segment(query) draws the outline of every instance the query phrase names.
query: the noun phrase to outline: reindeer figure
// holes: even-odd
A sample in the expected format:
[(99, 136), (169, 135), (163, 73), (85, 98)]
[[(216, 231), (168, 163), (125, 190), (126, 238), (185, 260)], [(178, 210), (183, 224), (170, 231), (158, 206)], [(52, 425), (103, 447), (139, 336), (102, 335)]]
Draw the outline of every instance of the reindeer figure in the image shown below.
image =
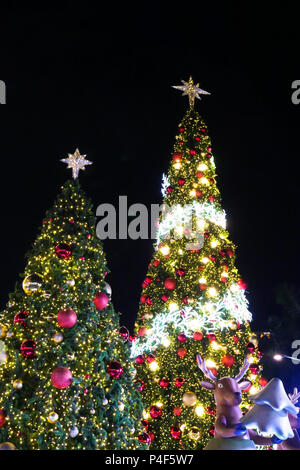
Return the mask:
[(248, 430), (240, 421), (242, 414), (240, 407), (242, 400), (242, 395), (241, 391), (248, 388), (251, 382), (245, 381), (239, 383), (249, 368), (249, 364), (246, 358), (238, 374), (235, 378), (229, 377), (223, 377), (219, 379), (213, 375), (211, 371), (206, 367), (204, 359), (198, 353), (197, 362), (199, 367), (203, 373), (211, 382), (202, 381), (200, 385), (209, 390), (214, 390), (214, 395), (216, 406), (216, 417), (214, 437), (203, 450), (256, 450), (255, 444), (262, 445), (270, 445), (282, 442), (275, 437), (267, 438), (259, 435), (252, 430)]

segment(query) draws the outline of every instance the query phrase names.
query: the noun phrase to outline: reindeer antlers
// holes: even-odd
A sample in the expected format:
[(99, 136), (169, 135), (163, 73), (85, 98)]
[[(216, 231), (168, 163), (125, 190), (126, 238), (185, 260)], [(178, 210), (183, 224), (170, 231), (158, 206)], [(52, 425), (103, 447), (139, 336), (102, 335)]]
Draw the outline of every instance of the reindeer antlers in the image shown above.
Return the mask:
[(208, 370), (205, 364), (205, 360), (203, 359), (202, 358), (200, 354), (197, 354), (196, 358), (198, 366), (207, 378), (214, 382), (217, 382), (217, 379), (209, 369)]
[(239, 382), (243, 376), (244, 376), (248, 369), (250, 364), (249, 363), (247, 359), (245, 358), (243, 366), (241, 367), (239, 372), (235, 378), (236, 381)]
[(295, 387), (293, 391), (293, 394), (288, 394), (288, 395), (290, 399), (293, 404), (296, 404), (298, 400), (300, 397), (300, 392), (297, 391), (299, 390)]

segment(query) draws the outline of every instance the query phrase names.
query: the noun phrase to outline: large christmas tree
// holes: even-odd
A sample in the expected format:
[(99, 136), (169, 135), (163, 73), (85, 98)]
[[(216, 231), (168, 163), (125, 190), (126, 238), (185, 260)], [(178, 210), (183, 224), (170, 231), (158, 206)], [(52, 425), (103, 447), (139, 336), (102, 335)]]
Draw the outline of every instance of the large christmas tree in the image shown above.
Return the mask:
[(41, 231), (28, 255), (28, 260), (22, 282), (18, 282), (5, 310), (0, 314), (0, 449), (130, 449), (145, 448), (146, 437), (142, 431), (139, 436), (142, 413), (141, 397), (132, 377), (135, 371), (130, 360), (128, 347), (120, 333), (119, 316), (113, 309), (110, 286), (104, 281), (108, 271), (105, 257), (100, 240), (96, 237), (95, 220), (90, 202), (85, 196), (77, 179), (79, 170), (90, 163), (77, 151), (65, 161), (73, 171), (73, 179), (64, 184), (52, 210), (47, 212)]
[[(151, 446), (155, 449), (201, 449), (214, 434), (215, 406), (212, 392), (203, 389), (200, 384), (203, 377), (197, 366), (195, 354), (200, 353), (214, 374), (221, 376), (236, 375), (246, 356), (251, 364), (248, 378), (253, 383), (248, 393), (255, 393), (265, 381), (258, 375), (261, 369), (257, 338), (251, 331), (249, 325), (251, 317), (244, 291), (246, 287), (235, 265), (235, 248), (225, 227), (225, 214), (221, 207), (220, 196), (216, 183), (215, 165), (207, 126), (194, 108), (194, 99), (204, 93), (191, 79), (178, 88), (189, 96), (190, 107), (180, 124), (168, 175), (163, 178), (164, 209), (160, 218), (154, 256), (149, 266), (143, 286), (136, 329), (137, 338), (132, 347), (132, 352), (136, 365), (139, 385), (146, 407), (143, 423), (152, 440)], [(242, 406), (247, 409), (249, 405), (246, 393)]]

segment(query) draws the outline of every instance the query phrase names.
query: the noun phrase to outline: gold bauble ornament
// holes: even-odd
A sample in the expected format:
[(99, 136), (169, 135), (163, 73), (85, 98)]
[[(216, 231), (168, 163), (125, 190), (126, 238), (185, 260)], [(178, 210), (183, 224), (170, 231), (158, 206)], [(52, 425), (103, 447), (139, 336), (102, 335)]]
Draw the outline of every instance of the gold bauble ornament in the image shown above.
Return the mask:
[(6, 337), (5, 336), (7, 331), (7, 327), (3, 325), (4, 326), (0, 326), (0, 338)]
[(7, 442), (2, 442), (4, 443), (0, 443), (0, 450), (17, 450), (17, 449), (13, 443)]
[(184, 405), (189, 406), (194, 406), (197, 400), (197, 398), (194, 392), (185, 392), (183, 396), (182, 400), (184, 404)]
[(53, 335), (52, 340), (56, 343), (58, 343), (62, 342), (64, 338), (62, 333), (58, 332), (57, 332)]
[(56, 412), (52, 412), (48, 415), (47, 419), (50, 424), (52, 424), (56, 423), (59, 418), (58, 414)]
[(14, 389), (18, 390), (22, 389), (23, 385), (23, 381), (20, 379), (16, 379), (13, 383), (13, 385), (12, 383)]
[(6, 351), (2, 351), (1, 353), (0, 351), (0, 364), (3, 364), (7, 362), (9, 357), (8, 353)]
[(43, 292), (43, 297), (48, 299), (49, 298), (51, 297), (51, 293), (47, 291), (44, 293)]
[(29, 275), (24, 279), (23, 284), (23, 290), (24, 290), (26, 294), (31, 295), (35, 293), (36, 292), (40, 291), (43, 284), (43, 278), (40, 274), (34, 273), (30, 275)]
[(200, 438), (201, 434), (201, 433), (200, 429), (195, 426), (194, 426), (190, 428), (188, 434), (189, 438), (194, 440), (198, 440)]

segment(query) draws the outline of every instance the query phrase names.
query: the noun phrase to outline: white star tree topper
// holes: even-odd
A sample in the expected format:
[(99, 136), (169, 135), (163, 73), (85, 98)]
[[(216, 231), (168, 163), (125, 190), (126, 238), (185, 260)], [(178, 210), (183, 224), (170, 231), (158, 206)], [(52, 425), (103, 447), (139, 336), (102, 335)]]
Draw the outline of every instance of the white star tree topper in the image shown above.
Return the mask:
[(211, 95), (210, 94), (210, 93), (200, 88), (199, 87), (199, 83), (195, 84), (194, 83), (192, 77), (190, 77), (188, 82), (187, 82), (183, 80), (181, 82), (184, 84), (181, 86), (171, 86), (174, 88), (183, 91), (183, 95), (187, 95), (189, 98), (189, 102), (190, 108), (194, 108), (194, 104), (195, 98), (201, 99), (201, 94)]
[(81, 155), (79, 151), (79, 149), (76, 149), (74, 153), (75, 154), (68, 154), (68, 159), (64, 159), (60, 160), (64, 163), (68, 164), (68, 168), (72, 169), (73, 179), (77, 179), (80, 170), (85, 170), (85, 166), (87, 165), (91, 165), (93, 162), (90, 161), (85, 159), (86, 155)]

